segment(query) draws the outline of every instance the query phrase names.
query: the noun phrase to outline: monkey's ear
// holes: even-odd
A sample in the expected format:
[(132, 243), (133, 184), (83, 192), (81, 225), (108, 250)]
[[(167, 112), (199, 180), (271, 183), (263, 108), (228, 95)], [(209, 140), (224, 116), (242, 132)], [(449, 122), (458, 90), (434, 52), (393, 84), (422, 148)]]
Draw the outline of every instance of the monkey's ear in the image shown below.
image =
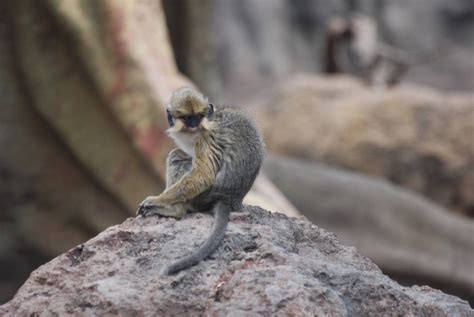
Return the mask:
[(166, 110), (167, 114), (167, 119), (170, 126), (171, 127), (173, 127), (175, 123), (174, 124), (174, 119), (171, 114), (169, 110), (169, 109)]
[(208, 118), (211, 118), (213, 116), (214, 112), (214, 105), (211, 103), (209, 103), (209, 107), (207, 115)]

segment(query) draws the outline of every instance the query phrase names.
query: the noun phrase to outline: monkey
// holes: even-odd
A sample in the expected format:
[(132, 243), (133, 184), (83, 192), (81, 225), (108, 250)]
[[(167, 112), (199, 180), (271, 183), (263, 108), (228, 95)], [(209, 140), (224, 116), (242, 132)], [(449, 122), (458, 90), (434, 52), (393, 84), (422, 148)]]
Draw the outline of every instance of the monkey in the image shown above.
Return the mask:
[(167, 275), (174, 274), (197, 264), (208, 257), (218, 246), (223, 239), (229, 222), (230, 212), (243, 209), (243, 199), (250, 189), (259, 172), (265, 153), (265, 146), (261, 135), (250, 115), (240, 108), (225, 105), (215, 106), (204, 95), (189, 87), (184, 87), (173, 92), (166, 109), (169, 126), (167, 132), (177, 146), (167, 156), (166, 188), (160, 195), (147, 197), (139, 206), (137, 213), (143, 217), (154, 215), (173, 217), (179, 219), (189, 212), (214, 212), (214, 223), (209, 237), (195, 252), (176, 261), (162, 271)]

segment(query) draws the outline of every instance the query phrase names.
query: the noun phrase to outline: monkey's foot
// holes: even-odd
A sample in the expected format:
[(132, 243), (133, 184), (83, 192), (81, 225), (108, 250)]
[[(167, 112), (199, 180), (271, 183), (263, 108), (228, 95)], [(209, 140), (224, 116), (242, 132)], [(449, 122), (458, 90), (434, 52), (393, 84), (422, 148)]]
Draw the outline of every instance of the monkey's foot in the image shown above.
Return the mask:
[(156, 202), (156, 197), (150, 196), (145, 199), (138, 207), (137, 214), (143, 217), (158, 215), (162, 216), (178, 218), (179, 219), (183, 217), (186, 212), (185, 206), (177, 205), (158, 205)]

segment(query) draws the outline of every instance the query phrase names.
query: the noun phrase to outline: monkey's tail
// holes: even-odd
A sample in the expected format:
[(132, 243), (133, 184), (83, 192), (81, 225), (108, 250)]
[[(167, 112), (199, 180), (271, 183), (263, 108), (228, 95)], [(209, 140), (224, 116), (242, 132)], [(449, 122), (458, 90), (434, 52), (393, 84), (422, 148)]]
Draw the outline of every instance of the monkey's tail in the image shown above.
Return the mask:
[(229, 207), (220, 202), (219, 201), (215, 207), (215, 210), (213, 227), (209, 237), (194, 253), (182, 258), (165, 268), (163, 273), (168, 275), (170, 274), (174, 274), (182, 270), (195, 265), (209, 256), (217, 247), (224, 237), (229, 219), (230, 212)]

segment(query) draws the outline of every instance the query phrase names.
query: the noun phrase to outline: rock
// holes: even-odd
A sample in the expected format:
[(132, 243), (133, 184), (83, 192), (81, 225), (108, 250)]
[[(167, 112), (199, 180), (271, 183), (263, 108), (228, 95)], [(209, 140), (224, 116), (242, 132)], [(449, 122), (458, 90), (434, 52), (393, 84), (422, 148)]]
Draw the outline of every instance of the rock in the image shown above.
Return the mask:
[(309, 75), (300, 75), (288, 80), (270, 97), (255, 105), (258, 121), (263, 130), (269, 150), (274, 153), (319, 161), (363, 172), (375, 176), (383, 177), (401, 186), (418, 192), (453, 211), (474, 215), (474, 94), (442, 93), (429, 88), (412, 85), (405, 85), (383, 92), (370, 89), (352, 77), (321, 77)]
[(474, 221), (451, 213), (418, 195), (393, 185), (381, 179), (377, 179), (353, 172), (336, 169), (323, 164), (282, 157), (268, 157), (263, 168), (270, 178), (308, 219), (312, 222), (336, 233), (343, 243), (356, 246), (362, 254), (374, 261), (385, 273), (399, 281), (409, 285), (423, 283), (468, 300), (474, 304), (474, 276), (472, 270), (474, 264)]
[(381, 273), (378, 267), (351, 247), (341, 246), (335, 236), (302, 219), (289, 218), (281, 214), (272, 214), (257, 207), (246, 207), (244, 212), (232, 215), (229, 229), (223, 242), (211, 258), (174, 276), (160, 276), (160, 270), (164, 265), (190, 251), (207, 235), (212, 221), (211, 215), (192, 214), (179, 221), (163, 218), (130, 218), (122, 224), (108, 229), (96, 237), (60, 256), (36, 270), (11, 301), (0, 307), (0, 315), (18, 316), (29, 315), (141, 315), (145, 316), (184, 315), (292, 315), (303, 316), (326, 315), (349, 316), (414, 315), (447, 316), (473, 316), (474, 312), (465, 301), (425, 286), (403, 287)]

